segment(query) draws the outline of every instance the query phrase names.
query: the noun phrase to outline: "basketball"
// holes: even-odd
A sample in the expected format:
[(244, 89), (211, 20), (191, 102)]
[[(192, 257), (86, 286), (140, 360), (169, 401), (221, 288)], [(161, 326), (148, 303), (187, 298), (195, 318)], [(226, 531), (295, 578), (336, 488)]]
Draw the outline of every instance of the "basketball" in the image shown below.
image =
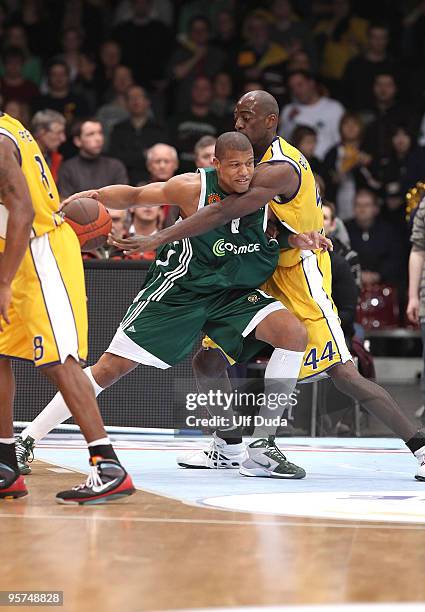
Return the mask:
[(100, 202), (92, 198), (80, 198), (70, 202), (63, 210), (64, 215), (67, 222), (73, 229), (77, 235), (81, 246), (81, 250), (85, 252), (95, 249), (105, 244), (109, 233), (112, 227), (112, 220), (107, 210)]

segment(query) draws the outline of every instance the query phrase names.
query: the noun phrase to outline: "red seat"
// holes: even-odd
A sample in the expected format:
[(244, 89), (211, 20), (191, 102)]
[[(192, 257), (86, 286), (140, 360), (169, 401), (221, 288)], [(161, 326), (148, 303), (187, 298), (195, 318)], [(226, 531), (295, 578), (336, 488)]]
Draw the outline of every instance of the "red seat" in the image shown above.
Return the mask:
[(393, 329), (399, 327), (399, 306), (397, 289), (389, 285), (379, 284), (375, 284), (362, 289), (358, 306), (356, 320), (360, 324), (367, 330)]

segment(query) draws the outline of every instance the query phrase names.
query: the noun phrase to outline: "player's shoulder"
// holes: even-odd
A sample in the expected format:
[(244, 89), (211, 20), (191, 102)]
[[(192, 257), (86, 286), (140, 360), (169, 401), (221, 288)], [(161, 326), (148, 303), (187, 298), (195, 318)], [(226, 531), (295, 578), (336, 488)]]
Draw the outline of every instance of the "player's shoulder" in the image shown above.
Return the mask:
[(166, 183), (166, 190), (175, 194), (179, 194), (184, 197), (187, 197), (198, 192), (200, 188), (201, 183), (201, 179), (200, 174), (196, 173), (185, 173), (183, 174), (177, 175), (169, 179)]

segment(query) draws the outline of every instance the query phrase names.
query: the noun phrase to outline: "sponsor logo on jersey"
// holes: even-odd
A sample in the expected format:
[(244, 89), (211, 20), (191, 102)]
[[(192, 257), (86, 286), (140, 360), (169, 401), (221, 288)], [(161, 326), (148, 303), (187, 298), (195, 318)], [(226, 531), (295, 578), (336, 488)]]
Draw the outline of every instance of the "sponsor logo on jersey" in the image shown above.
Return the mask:
[(249, 296), (247, 298), (249, 302), (254, 303), (254, 304), (258, 302), (260, 298), (259, 297), (257, 294), (253, 294)]
[(232, 254), (238, 255), (256, 252), (259, 252), (261, 247), (260, 243), (252, 243), (245, 245), (238, 246), (230, 242), (227, 242), (223, 239), (218, 239), (214, 244), (212, 248), (213, 253), (218, 257), (224, 256), (228, 252)]
[(215, 193), (211, 193), (208, 197), (207, 202), (208, 200), (208, 204), (210, 204), (221, 201), (221, 198), (219, 194)]

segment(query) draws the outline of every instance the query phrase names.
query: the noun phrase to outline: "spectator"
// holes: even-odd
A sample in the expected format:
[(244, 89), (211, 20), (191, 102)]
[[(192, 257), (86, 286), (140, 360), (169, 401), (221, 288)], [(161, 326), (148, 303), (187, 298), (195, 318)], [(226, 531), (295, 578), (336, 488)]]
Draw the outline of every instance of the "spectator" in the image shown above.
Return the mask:
[(112, 82), (113, 80), (116, 68), (121, 64), (121, 59), (122, 53), (119, 44), (113, 40), (105, 40), (100, 47), (99, 56), (100, 62), (97, 67), (96, 74), (96, 80), (99, 85), (99, 92), (100, 98), (104, 101), (109, 101), (104, 95), (113, 88)]
[(317, 144), (317, 135), (315, 130), (308, 126), (302, 125), (298, 125), (294, 130), (292, 134), (291, 141), (296, 148), (300, 150), (309, 163), (313, 173), (323, 176), (324, 170), (322, 162), (317, 159), (314, 154)]
[(68, 66), (60, 60), (53, 59), (47, 69), (47, 79), (48, 93), (39, 97), (34, 101), (33, 108), (34, 112), (48, 108), (55, 110), (64, 115), (69, 126), (77, 117), (87, 116), (88, 112), (88, 105), (86, 99), (73, 93), (71, 89)]
[(369, 175), (367, 168), (371, 163), (371, 157), (362, 150), (362, 144), (364, 128), (361, 118), (354, 113), (346, 112), (341, 119), (340, 126), (340, 143), (329, 150), (324, 161), (324, 166), (328, 197), (335, 202), (338, 215), (343, 221), (353, 217), (353, 205), (356, 192), (359, 188), (367, 186), (367, 179)]
[(350, 61), (347, 66), (344, 75), (342, 84), (346, 102), (351, 109), (359, 111), (372, 108), (374, 103), (373, 94), (373, 87), (376, 75), (384, 73), (398, 74), (399, 70), (397, 63), (390, 58), (388, 53), (389, 31), (385, 25), (371, 25), (368, 30), (366, 48), (364, 52)]
[(288, 83), (293, 102), (284, 107), (280, 122), (280, 133), (286, 140), (290, 139), (293, 131), (297, 125), (307, 125), (315, 129), (317, 136), (317, 145), (315, 151), (315, 156), (322, 160), (330, 148), (339, 142), (339, 123), (344, 111), (343, 107), (338, 101), (322, 96), (319, 92), (315, 77), (310, 72), (298, 71), (289, 75)]
[(229, 10), (225, 9), (219, 12), (215, 21), (216, 27), (216, 36), (213, 41), (214, 45), (220, 49), (224, 53), (229, 65), (233, 65), (237, 54), (241, 45), (240, 37), (239, 36), (234, 13)]
[(161, 82), (165, 77), (165, 68), (169, 59), (173, 38), (168, 27), (152, 16), (152, 0), (132, 0), (133, 18), (119, 25), (114, 29), (112, 37), (117, 41), (122, 50), (122, 61), (131, 68), (137, 82), (139, 82), (149, 90), (160, 87)]
[(172, 122), (172, 142), (176, 145), (180, 158), (182, 172), (188, 172), (192, 171), (194, 163), (194, 147), (197, 141), (204, 135), (216, 136), (221, 130), (221, 123), (219, 118), (210, 111), (210, 106), (212, 98), (212, 86), (210, 80), (204, 77), (198, 77), (194, 82), (192, 87), (189, 112), (178, 114)]
[(95, 113), (98, 106), (98, 84), (95, 77), (96, 69), (96, 62), (94, 56), (89, 52), (84, 53), (80, 53), (79, 56), (78, 73), (73, 85), (74, 92), (78, 95), (85, 98), (91, 113)]
[(382, 157), (389, 154), (391, 144), (391, 135), (394, 124), (403, 124), (407, 126), (415, 133), (418, 127), (418, 118), (416, 113), (413, 109), (401, 104), (397, 102), (397, 86), (393, 74), (383, 73), (376, 75), (373, 86), (374, 102), (369, 114), (369, 124), (366, 129), (365, 138), (365, 147), (371, 154), (377, 157)]
[(61, 38), (63, 50), (63, 53), (58, 56), (58, 58), (66, 63), (69, 71), (70, 81), (74, 82), (77, 77), (79, 70), (83, 40), (83, 36), (81, 31), (79, 28), (69, 27), (65, 29)]
[(3, 54), (4, 74), (0, 81), (0, 87), (5, 101), (14, 100), (28, 104), (30, 104), (34, 98), (39, 95), (39, 91), (37, 87), (33, 82), (28, 80), (23, 77), (23, 70), (25, 58), (23, 53), (20, 49), (14, 48), (10, 48)]
[[(156, 19), (162, 22), (170, 28), (173, 24), (174, 8), (171, 0), (153, 0), (152, 3), (151, 16)], [(114, 11), (114, 25), (130, 20), (134, 17), (133, 4), (130, 0), (120, 0)]]
[(187, 111), (189, 105), (190, 93), (196, 78), (202, 76), (212, 79), (216, 73), (220, 71), (224, 61), (224, 55), (222, 51), (210, 44), (210, 25), (207, 19), (201, 16), (197, 16), (191, 20), (189, 28), (188, 37), (177, 49), (171, 58), (169, 70), (174, 81), (176, 102), (175, 108), (176, 112), (180, 112)]
[(21, 122), (25, 127), (29, 126), (30, 122), (30, 114), (29, 107), (27, 104), (11, 99), (3, 105), (3, 109), (5, 113), (11, 116)]
[(104, 130), (105, 146), (105, 150), (108, 150), (110, 145), (110, 135), (112, 130), (115, 125), (129, 118), (129, 115), (126, 96), (128, 91), (134, 84), (133, 77), (131, 71), (128, 67), (119, 65), (115, 68), (112, 83), (111, 100), (99, 108), (96, 114), (97, 118), (101, 121)]
[(39, 111), (32, 117), (31, 131), (37, 142), (49, 167), (55, 182), (58, 182), (58, 174), (63, 158), (58, 149), (66, 140), (66, 132), (65, 134), (66, 122), (64, 116), (56, 111), (48, 110)]
[(110, 215), (112, 220), (112, 225), (111, 234), (115, 237), (122, 238), (128, 235), (131, 217), (129, 211), (126, 209), (116, 210), (118, 209), (107, 209)]
[(19, 3), (12, 3), (20, 5), (20, 9), (9, 16), (10, 23), (22, 25), (28, 37), (29, 47), (31, 51), (37, 50), (37, 54), (46, 59), (50, 57), (56, 52), (58, 47), (57, 26), (54, 22), (54, 7), (50, 2), (47, 7), (47, 3), (36, 0), (24, 0)]
[(324, 227), (326, 236), (331, 239), (334, 247), (334, 251), (343, 257), (347, 262), (350, 268), (354, 280), (358, 288), (361, 289), (361, 269), (358, 254), (352, 250), (348, 233), (342, 220), (336, 217), (336, 210), (333, 202), (325, 201), (323, 204)]
[(304, 71), (310, 73), (314, 72), (312, 62), (308, 54), (304, 51), (300, 49), (292, 53), (288, 59), (286, 65), (288, 74), (299, 71)]
[(196, 168), (207, 168), (213, 166), (213, 159), (215, 155), (215, 150), (216, 138), (209, 136), (202, 136), (196, 144), (194, 148), (195, 160), (195, 164)]
[(128, 184), (128, 178), (124, 165), (118, 160), (101, 155), (104, 143), (102, 127), (99, 121), (95, 119), (80, 120), (74, 125), (72, 131), (74, 143), (79, 150), (78, 155), (64, 162), (60, 167), (58, 188), (62, 198), (65, 198), (72, 194), (83, 190), (100, 188), (110, 184)]
[(22, 71), (22, 76), (27, 80), (32, 81), (38, 88), (40, 85), (42, 74), (42, 65), (39, 57), (31, 54), (28, 44), (28, 40), (26, 30), (22, 25), (16, 24), (8, 26), (5, 38), (5, 48), (16, 48), (21, 50), (24, 56), (24, 63)]
[[(139, 235), (148, 236), (154, 234), (162, 229), (163, 219), (163, 211), (161, 206), (142, 206), (132, 209), (133, 217), (132, 216), (133, 222), (129, 230), (129, 235)], [(138, 253), (132, 256), (130, 254), (129, 258), (134, 259), (141, 259), (151, 261), (155, 260), (156, 252), (154, 251), (145, 251), (147, 252)]]
[(235, 100), (233, 98), (233, 85), (231, 77), (227, 72), (220, 72), (216, 74), (213, 83), (213, 97), (210, 108), (213, 113), (222, 118), (231, 122), (229, 126), (229, 131), (233, 130), (233, 113), (235, 104)]
[(271, 36), (268, 14), (261, 10), (257, 10), (247, 16), (243, 26), (243, 31), (245, 42), (238, 53), (234, 69), (234, 80), (240, 87), (243, 81), (252, 80), (259, 80), (264, 83), (266, 89), (281, 102), (286, 91), (285, 82), (285, 68), (284, 63), (288, 57), (287, 52), (278, 44), (272, 41)]
[[(157, 143), (148, 150), (146, 156), (147, 160), (146, 163), (150, 178), (150, 182), (160, 182), (169, 180), (176, 172), (179, 166), (179, 162), (177, 152), (175, 148), (167, 144), (161, 143)], [(166, 204), (163, 208), (164, 225), (168, 227), (174, 223), (179, 213), (179, 207)]]
[(272, 17), (271, 39), (282, 47), (290, 57), (296, 51), (304, 50), (312, 61), (316, 60), (317, 54), (313, 38), (308, 28), (303, 21), (299, 20), (293, 10), (292, 4), (290, 0), (274, 0), (271, 7)]
[(362, 189), (356, 195), (354, 209), (354, 218), (346, 223), (346, 227), (349, 234), (352, 248), (358, 253), (362, 272), (362, 286), (368, 286), (379, 283), (390, 283), (399, 287), (402, 273), (401, 256), (404, 250), (397, 233), (391, 226), (379, 216), (379, 208), (376, 195), (368, 190)]
[(367, 39), (368, 22), (350, 13), (350, 0), (332, 0), (332, 15), (331, 19), (320, 20), (315, 29), (318, 42), (322, 49), (322, 59), (320, 72), (335, 95), (340, 93), (340, 81), (343, 76), (347, 63), (366, 47)]
[(109, 151), (110, 155), (121, 160), (127, 168), (130, 184), (135, 185), (139, 182), (146, 179), (148, 175), (145, 163), (146, 150), (156, 143), (167, 140), (167, 131), (150, 117), (150, 101), (142, 87), (132, 85), (126, 92), (127, 107), (130, 118), (115, 125), (111, 134)]

